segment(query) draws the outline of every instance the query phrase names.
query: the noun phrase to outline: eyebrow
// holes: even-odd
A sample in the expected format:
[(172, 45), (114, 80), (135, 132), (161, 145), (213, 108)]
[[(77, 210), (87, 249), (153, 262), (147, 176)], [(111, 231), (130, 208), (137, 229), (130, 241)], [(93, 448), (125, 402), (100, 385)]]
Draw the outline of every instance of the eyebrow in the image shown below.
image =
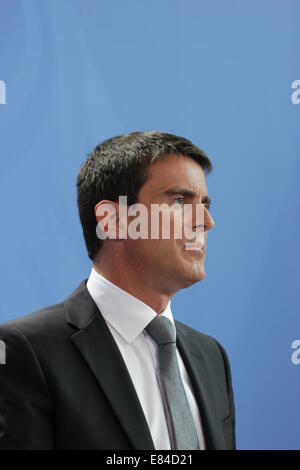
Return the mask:
[[(191, 198), (196, 196), (196, 193), (193, 191), (186, 188), (174, 187), (168, 189), (163, 193), (169, 196), (171, 196), (177, 194), (181, 194), (184, 196), (189, 197)], [(202, 203), (206, 203), (208, 205), (208, 209), (210, 207), (212, 202), (211, 198), (207, 195), (204, 195), (202, 199)]]

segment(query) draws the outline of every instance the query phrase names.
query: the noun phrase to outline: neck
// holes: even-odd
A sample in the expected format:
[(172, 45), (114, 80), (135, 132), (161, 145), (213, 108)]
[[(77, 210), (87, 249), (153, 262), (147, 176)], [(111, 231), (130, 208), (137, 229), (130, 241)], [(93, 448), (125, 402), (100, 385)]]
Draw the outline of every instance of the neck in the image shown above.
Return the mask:
[(149, 306), (158, 314), (162, 312), (167, 306), (169, 301), (174, 293), (172, 292), (168, 292), (164, 293), (160, 291), (151, 278), (143, 268), (144, 267), (139, 267), (135, 264), (126, 262), (120, 253), (110, 253), (101, 249), (101, 255), (97, 256), (92, 264), (95, 271), (117, 286), (140, 300)]

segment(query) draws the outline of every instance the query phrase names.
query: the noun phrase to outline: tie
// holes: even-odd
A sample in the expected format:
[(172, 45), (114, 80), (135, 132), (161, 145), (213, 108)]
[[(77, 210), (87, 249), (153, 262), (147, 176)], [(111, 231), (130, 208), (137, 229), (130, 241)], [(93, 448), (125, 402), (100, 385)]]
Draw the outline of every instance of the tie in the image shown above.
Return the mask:
[(171, 434), (171, 441), (172, 449), (181, 450), (186, 450), (199, 449), (199, 445), (197, 433), (180, 374), (176, 353), (176, 339), (175, 327), (169, 319), (158, 314), (145, 328), (147, 332), (157, 344), (158, 348), (158, 357), (160, 373), (163, 386), (163, 391), (171, 420), (172, 425)]

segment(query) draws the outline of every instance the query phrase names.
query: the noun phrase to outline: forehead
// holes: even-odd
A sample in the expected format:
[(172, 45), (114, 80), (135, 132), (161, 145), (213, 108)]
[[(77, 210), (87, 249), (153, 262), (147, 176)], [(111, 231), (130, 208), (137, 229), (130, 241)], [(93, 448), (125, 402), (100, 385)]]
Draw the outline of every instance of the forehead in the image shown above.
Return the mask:
[(169, 155), (160, 160), (158, 160), (151, 165), (148, 170), (149, 174), (149, 178), (142, 188), (141, 191), (143, 190), (149, 194), (158, 194), (173, 186), (185, 187), (199, 193), (207, 193), (206, 179), (205, 174), (199, 163), (192, 159), (192, 158), (179, 155)]

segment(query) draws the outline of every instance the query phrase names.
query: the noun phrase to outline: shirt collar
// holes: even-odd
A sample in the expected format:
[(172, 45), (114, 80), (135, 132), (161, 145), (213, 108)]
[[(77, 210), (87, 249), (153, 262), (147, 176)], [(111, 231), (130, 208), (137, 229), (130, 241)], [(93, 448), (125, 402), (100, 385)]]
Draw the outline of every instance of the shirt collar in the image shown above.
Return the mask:
[[(143, 332), (144, 328), (156, 317), (157, 313), (149, 306), (131, 294), (115, 285), (100, 274), (93, 267), (88, 280), (86, 286), (90, 294), (107, 323), (112, 327), (129, 343), (135, 340), (138, 335)], [(171, 299), (164, 311), (159, 314), (165, 316), (174, 324), (174, 319), (171, 310)]]

